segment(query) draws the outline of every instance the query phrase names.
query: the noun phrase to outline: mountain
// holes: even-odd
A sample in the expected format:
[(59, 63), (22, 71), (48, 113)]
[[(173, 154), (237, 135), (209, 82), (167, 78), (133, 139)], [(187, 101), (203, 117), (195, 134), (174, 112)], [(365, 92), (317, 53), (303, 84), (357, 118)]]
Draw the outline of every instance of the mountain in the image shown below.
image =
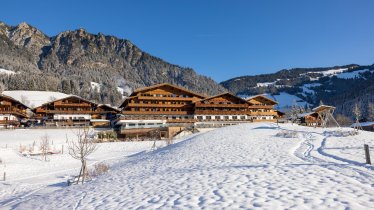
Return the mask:
[(374, 65), (368, 66), (362, 66), (355, 64), (350, 65), (321, 68), (303, 68), (285, 69), (272, 74), (265, 74), (253, 76), (244, 76), (235, 78), (222, 82), (221, 85), (236, 94), (244, 97), (257, 94), (267, 94), (279, 101), (284, 101), (279, 108), (285, 110), (289, 109), (294, 104), (302, 105), (307, 108), (316, 106), (322, 103), (337, 106), (336, 112), (353, 118), (353, 108), (357, 103), (360, 107), (362, 120), (374, 120)]
[(4, 23), (0, 22), (0, 69), (11, 70), (16, 74), (0, 74), (0, 90), (38, 90), (59, 91), (70, 94), (75, 94), (102, 103), (109, 103), (116, 105), (135, 88), (152, 85), (159, 83), (169, 83), (179, 85), (205, 95), (213, 95), (226, 90), (210, 78), (197, 74), (192, 68), (186, 68), (171, 64), (161, 59), (144, 52), (128, 40), (102, 34), (91, 34), (83, 29), (62, 32), (55, 36), (49, 37), (36, 28), (26, 23), (22, 23), (17, 26), (9, 26)]

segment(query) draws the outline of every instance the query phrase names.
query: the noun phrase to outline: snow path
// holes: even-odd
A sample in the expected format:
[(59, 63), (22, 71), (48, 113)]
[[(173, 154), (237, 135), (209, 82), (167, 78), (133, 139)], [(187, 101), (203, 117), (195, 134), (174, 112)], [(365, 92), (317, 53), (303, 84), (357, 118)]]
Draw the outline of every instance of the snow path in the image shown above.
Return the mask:
[(110, 173), (82, 186), (78, 185), (62, 189), (41, 197), (36, 196), (14, 207), (18, 209), (169, 209), (200, 209), (204, 208), (215, 209), (365, 209), (374, 208), (374, 189), (372, 183), (374, 173), (372, 169), (343, 162), (327, 156), (323, 153), (324, 149), (322, 145), (324, 138), (322, 129), (313, 129), (302, 127), (295, 127), (300, 133), (299, 138), (282, 138), (274, 136), (281, 129), (294, 129), (287, 125), (281, 125), (280, 129), (274, 124), (244, 124), (220, 129), (193, 137), (188, 140), (151, 152), (137, 155), (114, 165)]
[[(353, 161), (346, 160), (337, 156), (331, 155), (325, 152), (324, 150), (328, 137), (318, 133), (310, 132), (306, 133), (302, 132), (299, 137), (302, 141), (299, 146), (295, 151), (294, 155), (307, 162), (313, 163), (317, 163), (321, 166), (346, 176), (349, 178), (354, 179), (364, 184), (374, 187), (374, 175), (372, 174), (374, 167), (370, 166), (366, 166), (364, 163), (360, 163)], [(319, 158), (318, 156), (328, 157), (327, 159)], [(371, 169), (370, 172), (363, 171), (366, 169)], [(315, 151), (315, 156), (312, 155), (312, 151)], [(329, 158), (333, 159), (332, 162), (328, 160)]]

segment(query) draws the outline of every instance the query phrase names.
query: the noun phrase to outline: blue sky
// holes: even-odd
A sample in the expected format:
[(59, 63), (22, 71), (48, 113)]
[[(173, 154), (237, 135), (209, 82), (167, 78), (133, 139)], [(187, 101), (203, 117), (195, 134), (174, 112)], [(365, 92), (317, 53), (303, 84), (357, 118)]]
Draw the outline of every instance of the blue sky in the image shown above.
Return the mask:
[(236, 76), (251, 75), (274, 72), (284, 68), (303, 67), (321, 67), (354, 63), (366, 65), (374, 63), (374, 14), (372, 10), (374, 6), (374, 1), (368, 0), (282, 0), (210, 0), (129, 0), (81, 1), (76, 0), (54, 1), (5, 0), (1, 2), (0, 20), (10, 25), (16, 25), (24, 21), (38, 28), (48, 35), (55, 35), (62, 31), (83, 28), (94, 34), (99, 32), (130, 40), (144, 51), (161, 58), (171, 63), (193, 68), (199, 73), (209, 76), (219, 82)]

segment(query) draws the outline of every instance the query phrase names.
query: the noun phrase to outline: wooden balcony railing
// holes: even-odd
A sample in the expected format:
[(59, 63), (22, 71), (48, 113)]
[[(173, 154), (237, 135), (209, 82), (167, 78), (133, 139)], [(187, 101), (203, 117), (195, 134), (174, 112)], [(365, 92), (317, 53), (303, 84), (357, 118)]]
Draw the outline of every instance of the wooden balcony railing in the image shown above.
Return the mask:
[(27, 114), (21, 110), (16, 108), (12, 108), (14, 107), (7, 109), (0, 109), (0, 114), (8, 114), (19, 115), (25, 117), (27, 117)]
[(123, 111), (123, 114), (127, 114), (132, 115), (130, 114), (139, 115), (186, 115), (190, 114), (186, 111)]
[(159, 100), (164, 101), (162, 100), (173, 101), (196, 101), (200, 99), (195, 98), (176, 97), (160, 97), (144, 96), (139, 96), (138, 99), (141, 100)]
[(196, 119), (169, 119), (168, 118), (167, 123), (193, 123), (197, 121)]
[(248, 108), (248, 104), (207, 104), (197, 103), (196, 102), (195, 107), (221, 107), (236, 108), (242, 108), (246, 109)]
[(129, 107), (150, 107), (148, 108), (157, 107), (174, 108), (180, 108), (188, 106), (191, 106), (187, 104), (156, 104), (148, 103), (150, 104), (134, 103), (130, 103), (126, 106)]
[(19, 125), (20, 124), (18, 120), (0, 120), (0, 124), (3, 125)]
[(250, 105), (249, 108), (252, 109), (250, 108), (257, 109), (272, 109), (275, 107), (271, 105)]
[(273, 116), (277, 115), (277, 112), (271, 111), (269, 112), (248, 112), (248, 114), (254, 116), (254, 115), (261, 116), (268, 116), (273, 115)]
[(89, 110), (78, 110), (80, 111), (76, 110), (45, 110), (44, 113), (55, 114), (93, 114), (100, 113), (95, 111)]
[(247, 111), (236, 111), (226, 110), (228, 111), (222, 110), (195, 110), (195, 114), (200, 115), (246, 115), (247, 113)]
[(85, 103), (68, 103), (56, 102), (55, 101), (54, 106), (60, 106), (64, 107), (62, 106), (71, 107), (91, 107), (91, 104)]

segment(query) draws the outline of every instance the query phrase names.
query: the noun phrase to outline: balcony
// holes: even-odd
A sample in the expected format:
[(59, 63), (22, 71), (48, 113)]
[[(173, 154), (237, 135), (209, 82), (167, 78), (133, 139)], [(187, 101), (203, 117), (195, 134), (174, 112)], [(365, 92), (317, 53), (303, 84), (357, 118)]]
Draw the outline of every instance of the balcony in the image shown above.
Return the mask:
[(198, 103), (194, 106), (197, 107), (220, 107), (225, 108), (223, 107), (232, 108), (241, 108), (246, 109), (248, 108), (248, 104), (208, 104)]
[(49, 114), (93, 114), (98, 113), (96, 114), (100, 113), (95, 111), (89, 110), (78, 110), (80, 111), (76, 110), (45, 110), (42, 112)]
[(250, 108), (257, 109), (272, 109), (275, 107), (272, 105), (250, 105), (249, 108), (252, 109)]
[(56, 102), (55, 101), (54, 106), (59, 107), (91, 107), (91, 104), (85, 103), (68, 103)]
[(277, 114), (277, 112), (273, 111), (269, 111), (271, 112), (248, 112), (249, 115), (254, 116), (276, 116)]
[(149, 104), (141, 103), (130, 103), (125, 107), (146, 107), (151, 108), (155, 107), (159, 108), (157, 107), (174, 108), (180, 108), (185, 107), (190, 105), (186, 104), (157, 104), (147, 103)]
[(144, 96), (139, 96), (138, 99), (141, 100), (154, 100), (152, 101), (156, 100), (167, 101), (165, 100), (170, 101), (196, 101), (200, 99), (194, 98), (178, 97), (160, 97)]
[(123, 111), (123, 114), (136, 115), (187, 115), (190, 114), (186, 111)]
[(21, 110), (13, 107), (12, 108), (2, 109), (0, 109), (0, 114), (9, 114), (16, 115), (24, 117), (27, 117), (27, 114)]
[(247, 111), (235, 111), (227, 110), (229, 111), (221, 110), (195, 110), (195, 114), (200, 115), (247, 115)]
[(20, 124), (18, 120), (0, 120), (0, 125), (19, 125)]

